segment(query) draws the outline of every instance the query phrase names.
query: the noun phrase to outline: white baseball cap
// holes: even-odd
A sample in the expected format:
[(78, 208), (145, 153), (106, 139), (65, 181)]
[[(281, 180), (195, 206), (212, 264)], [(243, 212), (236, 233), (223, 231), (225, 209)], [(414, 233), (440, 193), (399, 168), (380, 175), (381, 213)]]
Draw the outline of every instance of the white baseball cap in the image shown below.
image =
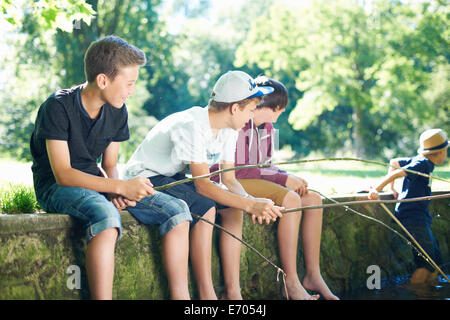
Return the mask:
[(272, 93), (275, 89), (269, 86), (257, 86), (253, 78), (246, 73), (237, 70), (227, 72), (220, 77), (215, 84), (211, 95), (211, 99), (217, 102), (234, 103), (246, 99), (260, 96)]

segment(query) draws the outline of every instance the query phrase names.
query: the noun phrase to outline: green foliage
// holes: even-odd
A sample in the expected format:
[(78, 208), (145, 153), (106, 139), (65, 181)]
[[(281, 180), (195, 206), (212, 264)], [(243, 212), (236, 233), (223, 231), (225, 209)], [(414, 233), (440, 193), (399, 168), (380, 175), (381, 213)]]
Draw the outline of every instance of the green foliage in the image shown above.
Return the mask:
[(12, 183), (7, 186), (3, 186), (0, 190), (0, 212), (8, 214), (17, 213), (32, 213), (40, 209), (39, 205), (36, 200), (34, 190), (32, 186), (27, 186), (20, 184), (14, 184)]
[[(174, 77), (171, 49), (173, 42), (172, 36), (167, 33), (163, 24), (159, 20), (156, 11), (160, 0), (124, 1), (120, 0), (112, 1), (92, 0), (87, 4), (97, 12), (90, 25), (82, 21), (70, 32), (54, 29), (51, 34), (42, 25), (42, 21), (34, 19), (34, 16), (25, 14), (21, 28), (22, 33), (7, 33), (6, 44), (8, 49), (0, 53), (6, 59), (0, 59), (0, 68), (5, 74), (4, 79), (11, 78), (15, 80), (0, 82), (0, 102), (2, 106), (0, 110), (0, 152), (11, 157), (30, 160), (29, 142), (37, 109), (50, 94), (58, 89), (71, 87), (85, 81), (83, 65), (84, 54), (90, 43), (103, 36), (114, 34), (122, 37), (142, 49), (147, 55), (148, 65), (142, 68), (136, 91), (139, 95), (130, 100), (127, 105), (130, 112), (130, 118), (152, 115), (161, 117), (173, 112), (173, 92), (178, 92), (178, 87), (185, 87), (181, 77)], [(127, 153), (120, 158), (129, 158), (132, 152), (129, 146), (136, 146), (144, 135), (131, 135), (132, 140), (123, 149)], [(140, 131), (151, 129), (144, 125)], [(142, 112), (142, 106), (148, 113)], [(165, 112), (160, 112), (165, 105)]]
[[(131, 140), (121, 145), (120, 161), (126, 161), (155, 122), (170, 114), (195, 105), (206, 106), (214, 82), (225, 71), (238, 68), (254, 76), (261, 74), (276, 78), (285, 84), (289, 93), (288, 111), (281, 115), (276, 126), (280, 131), (280, 146), (289, 145), (300, 156), (317, 153), (327, 156), (356, 154), (364, 158), (388, 158), (394, 155), (412, 155), (416, 149), (420, 132), (426, 128), (439, 127), (450, 132), (448, 29), (448, 15), (445, 1), (336, 0), (331, 2), (322, 0), (298, 1), (269, 0), (259, 1), (257, 6), (250, 0), (241, 1), (237, 6), (214, 12), (215, 4), (208, 0), (190, 2), (177, 0), (170, 2), (158, 0), (67, 0), (15, 1), (5, 0), (0, 3), (0, 21), (12, 26), (11, 31), (3, 32), (0, 54), (0, 151), (4, 156), (30, 160), (29, 140), (37, 110), (42, 102), (54, 91), (84, 82), (83, 56), (89, 44), (102, 36), (116, 34), (145, 51), (149, 63), (141, 69), (135, 93), (128, 102)], [(173, 17), (183, 17), (186, 22), (179, 27)]]
[[(353, 111), (346, 124), (348, 134), (344, 135), (340, 145), (352, 138), (351, 147), (358, 156), (374, 156), (384, 153), (384, 147), (395, 150), (398, 136), (403, 137), (404, 145), (417, 145), (417, 131), (431, 123), (436, 123), (436, 112), (442, 114), (440, 106), (433, 105), (426, 97), (425, 92), (434, 90), (431, 80), (434, 74), (448, 65), (445, 48), (448, 48), (445, 7), (437, 3), (419, 5), (405, 4), (393, 1), (371, 1), (369, 6), (360, 1), (324, 1), (318, 0), (302, 6), (275, 4), (267, 15), (255, 20), (249, 32), (247, 41), (237, 50), (237, 65), (254, 64), (268, 71), (269, 75), (279, 78), (286, 77), (295, 83), (297, 89), (303, 93), (302, 97), (295, 101), (295, 108), (290, 114), (289, 121), (295, 129), (308, 133), (308, 127), (315, 124), (319, 118), (328, 112), (333, 113), (340, 108), (349, 108)], [(441, 124), (448, 123), (448, 112)], [(322, 128), (318, 128), (318, 138), (323, 133)], [(308, 134), (308, 141), (317, 138)], [(338, 135), (341, 130), (331, 130)]]
[(20, 27), (26, 17), (36, 20), (37, 24), (47, 31), (53, 31), (58, 28), (64, 31), (69, 32), (73, 30), (74, 26), (74, 21), (84, 21), (89, 24), (95, 12), (90, 4), (87, 4), (85, 0), (42, 0), (38, 1), (24, 0), (15, 1), (5, 0), (0, 3), (0, 11), (2, 14), (0, 18), (12, 25), (14, 27)]

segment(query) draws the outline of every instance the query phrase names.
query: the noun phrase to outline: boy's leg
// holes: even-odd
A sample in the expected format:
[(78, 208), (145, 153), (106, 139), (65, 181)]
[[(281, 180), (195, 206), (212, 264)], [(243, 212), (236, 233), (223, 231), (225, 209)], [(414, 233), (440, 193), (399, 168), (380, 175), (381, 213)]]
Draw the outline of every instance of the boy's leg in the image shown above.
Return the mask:
[[(401, 221), (405, 227), (436, 264), (440, 265), (442, 262), (442, 256), (438, 245), (432, 233), (429, 225), (409, 223), (408, 221)], [(413, 273), (410, 279), (410, 284), (417, 284), (429, 282), (435, 279), (437, 275), (434, 269), (425, 259), (418, 255), (416, 251), (412, 249), (413, 258), (416, 265), (416, 269)]]
[(169, 285), (171, 299), (190, 299), (188, 287), (188, 266), (189, 244), (189, 223), (192, 219), (187, 204), (183, 201), (161, 192), (156, 192), (154, 195), (144, 198), (137, 202), (135, 207), (127, 207), (127, 209), (136, 219), (145, 224), (154, 225), (158, 225), (162, 241), (162, 246), (163, 262)]
[(121, 221), (119, 212), (112, 203), (105, 198), (102, 194), (88, 189), (80, 188), (59, 186), (55, 184), (49, 190), (46, 194), (46, 199), (40, 202), (48, 212), (69, 214), (83, 223), (86, 230), (87, 249), (86, 254), (86, 270), (92, 299), (112, 299), (112, 293), (114, 270), (114, 251), (116, 241), (121, 234)]
[[(278, 223), (278, 238), (281, 262), (285, 272), (286, 272), (286, 285), (288, 293), (290, 299), (294, 300), (317, 299), (319, 296), (311, 296), (303, 287), (299, 279), (297, 271), (297, 262), (298, 242), (300, 223), (302, 212), (294, 212), (292, 213), (284, 214)], [(301, 207), (302, 203), (299, 195), (292, 191), (288, 192), (283, 200), (282, 206), (288, 209)], [(282, 295), (285, 295), (284, 290)]]
[(188, 264), (189, 246), (188, 242), (189, 226), (189, 221), (184, 221), (171, 229), (162, 239), (162, 243), (163, 261), (168, 280), (169, 287), (172, 300), (189, 300), (190, 296), (188, 288)]
[[(240, 264), (241, 242), (233, 238), (229, 235), (222, 231), (220, 233), (220, 250), (222, 261), (225, 291), (221, 299), (230, 300), (242, 300), (239, 277), (240, 269)], [(219, 210), (221, 217), (221, 226), (238, 237), (242, 239), (242, 231), (243, 213), (241, 210), (233, 208)]]
[[(192, 229), (190, 236), (190, 256), (197, 284), (199, 295), (199, 299), (208, 300), (217, 300), (212, 281), (211, 260), (212, 240), (213, 226), (203, 221), (198, 221)], [(214, 223), (215, 221), (216, 209), (213, 207), (202, 216), (204, 218)]]
[[(294, 300), (317, 299), (319, 296), (311, 296), (303, 287), (299, 279), (297, 271), (297, 258), (298, 246), (299, 228), (302, 212), (294, 212), (285, 214), (279, 219), (278, 226), (278, 237), (279, 251), (281, 262), (283, 269), (286, 273), (286, 286), (289, 298)], [(278, 184), (266, 180), (254, 179), (239, 179), (239, 181), (247, 192), (254, 197), (267, 198), (271, 199), (276, 205), (284, 207), (288, 209), (301, 207), (302, 202), (298, 194)]]
[(97, 300), (108, 300), (112, 299), (112, 292), (114, 273), (114, 255), (115, 243), (118, 236), (118, 232), (116, 228), (110, 228), (103, 231), (96, 235), (87, 245), (86, 258), (86, 271), (90, 290), (91, 298)]
[[(211, 265), (212, 236), (213, 230), (213, 226), (203, 221), (194, 218), (191, 223), (190, 245), (190, 256), (200, 299), (206, 299), (210, 300), (217, 299), (214, 289), (212, 278)], [(206, 219), (212, 222), (215, 221), (216, 210), (214, 201), (197, 193), (195, 186), (193, 182), (188, 182), (160, 191), (182, 200), (187, 204), (189, 211)], [(173, 177), (159, 176), (149, 178), (155, 187), (167, 184), (185, 178), (184, 174), (178, 174)]]
[[(304, 252), (306, 271), (306, 275), (303, 281), (303, 286), (307, 289), (319, 292), (326, 300), (335, 300), (340, 299), (332, 293), (321, 276), (320, 267), (320, 249), (322, 225), (322, 214), (323, 210), (321, 208), (317, 209), (309, 209), (304, 211), (302, 225), (302, 239)], [(303, 206), (320, 205), (322, 202), (320, 195), (314, 192), (310, 191), (307, 194), (301, 197)]]

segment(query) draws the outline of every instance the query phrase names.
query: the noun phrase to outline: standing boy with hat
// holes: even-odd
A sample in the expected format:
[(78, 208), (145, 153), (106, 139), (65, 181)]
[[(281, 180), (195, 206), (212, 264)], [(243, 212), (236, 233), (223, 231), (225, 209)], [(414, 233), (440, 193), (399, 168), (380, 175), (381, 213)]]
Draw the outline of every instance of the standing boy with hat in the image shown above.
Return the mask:
[[(148, 134), (129, 160), (125, 172), (125, 178), (129, 179), (138, 176), (150, 179), (154, 186), (160, 186), (179, 180), (185, 179), (188, 165), (193, 177), (210, 174), (209, 167), (218, 162), (222, 169), (234, 167), (236, 143), (238, 132), (252, 116), (255, 109), (263, 95), (272, 92), (272, 88), (258, 87), (249, 75), (240, 71), (229, 71), (220, 77), (215, 84), (208, 107), (195, 107), (170, 115), (158, 123)], [(272, 221), (281, 216), (280, 209), (269, 199), (251, 199), (235, 177), (234, 171), (221, 173), (221, 180), (227, 190), (215, 184), (206, 178), (178, 185), (161, 191), (183, 200), (188, 204), (191, 212), (215, 222), (216, 206), (222, 218), (222, 226), (239, 237), (242, 235), (242, 211), (246, 211), (252, 218), (253, 222)], [(211, 258), (212, 226), (195, 218), (191, 224), (190, 253), (200, 299), (216, 299), (211, 277)], [(220, 241), (220, 249), (222, 257), (225, 286), (224, 298), (241, 299), (239, 280), (240, 243), (228, 235), (221, 232)], [(138, 211), (138, 206), (127, 209), (132, 213)]]
[[(406, 169), (430, 175), (433, 170), (435, 165), (439, 165), (443, 163), (447, 156), (448, 141), (446, 133), (440, 129), (428, 129), (420, 137), (420, 147), (418, 150), (418, 155), (412, 158), (400, 158), (392, 159), (390, 163), (392, 166), (401, 167), (400, 170), (390, 167), (389, 172), (375, 188), (372, 188), (369, 194), (369, 199), (374, 200), (380, 199), (378, 193), (382, 191), (384, 187), (389, 184), (393, 193), (395, 198), (406, 199), (418, 197), (431, 196), (431, 181), (429, 178), (405, 171)], [(395, 215), (399, 220), (414, 237), (435, 262), (439, 265), (442, 262), (441, 255), (438, 245), (432, 234), (430, 227), (432, 222), (432, 218), (428, 209), (429, 200), (415, 202), (397, 203), (395, 210)], [(423, 283), (435, 276), (432, 268), (424, 259), (413, 252), (414, 260), (417, 267), (410, 279), (411, 283)], [(394, 190), (394, 180), (401, 177), (405, 177), (400, 195)]]

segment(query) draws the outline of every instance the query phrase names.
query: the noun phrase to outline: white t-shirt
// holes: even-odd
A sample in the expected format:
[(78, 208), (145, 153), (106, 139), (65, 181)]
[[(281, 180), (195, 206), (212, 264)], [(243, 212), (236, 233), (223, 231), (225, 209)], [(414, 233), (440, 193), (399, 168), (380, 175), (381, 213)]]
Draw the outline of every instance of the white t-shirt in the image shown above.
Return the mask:
[(158, 175), (172, 176), (178, 173), (185, 173), (189, 163), (206, 163), (210, 166), (220, 161), (234, 162), (235, 158), (236, 143), (238, 135), (238, 131), (228, 128), (218, 130), (217, 137), (214, 138), (209, 121), (208, 107), (193, 107), (184, 111), (175, 113), (163, 119), (154, 127), (149, 132), (144, 140), (139, 146), (130, 159), (127, 164), (124, 171), (124, 179), (130, 179), (137, 176), (146, 177), (150, 177)]

